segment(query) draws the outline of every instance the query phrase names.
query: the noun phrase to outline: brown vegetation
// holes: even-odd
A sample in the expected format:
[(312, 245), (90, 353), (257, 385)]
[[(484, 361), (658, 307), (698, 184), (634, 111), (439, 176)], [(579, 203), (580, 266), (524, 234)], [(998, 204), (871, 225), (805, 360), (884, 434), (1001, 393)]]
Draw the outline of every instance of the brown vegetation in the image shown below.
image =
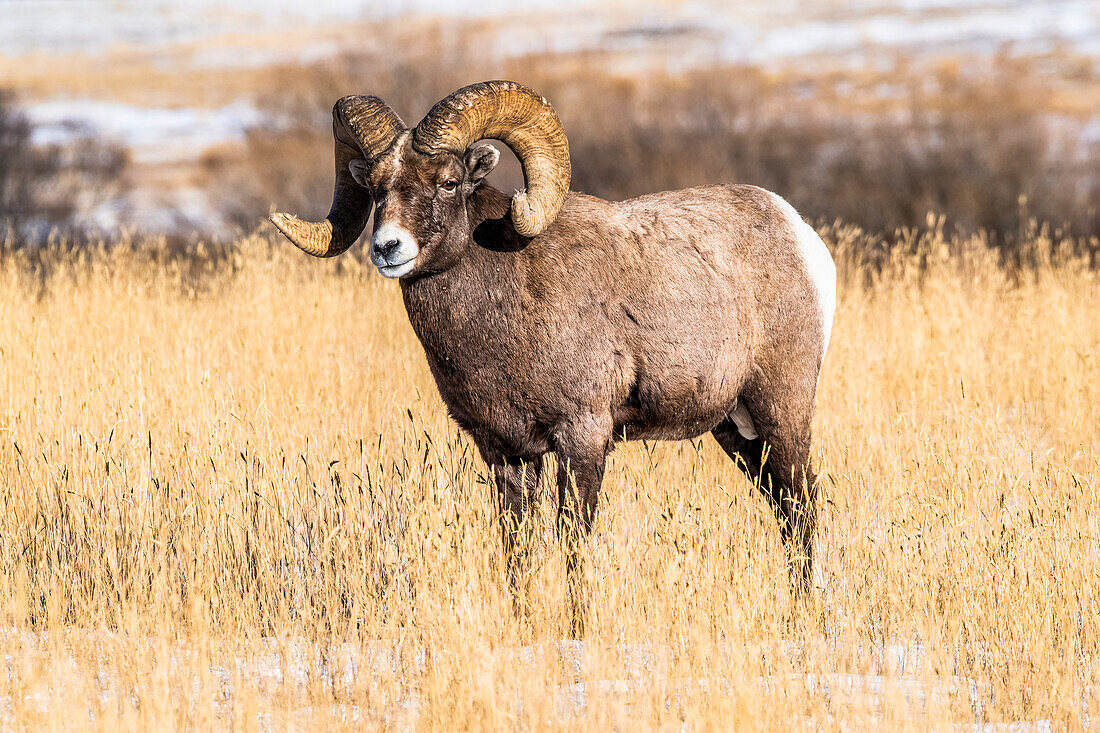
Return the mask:
[[(280, 121), (282, 133), (255, 131), (244, 160), (234, 155), (211, 156), (207, 161), (211, 181), (220, 181), (238, 223), (250, 227), (273, 200), (313, 217), (329, 186), (327, 113), (336, 98), (351, 91), (378, 94), (407, 119), (416, 119), (449, 90), (473, 80), (497, 76), (519, 80), (551, 98), (570, 138), (574, 189), (613, 199), (710, 182), (750, 182), (780, 193), (812, 220), (842, 220), (891, 237), (900, 228), (924, 226), (929, 212), (942, 214), (948, 230), (989, 233), (995, 243), (1013, 248), (1027, 239), (1026, 222), (1035, 218), (1083, 239), (1100, 235), (1100, 145), (1077, 139), (1088, 114), (1068, 110), (1035, 62), (1002, 57), (978, 66), (959, 63), (899, 67), (888, 74), (855, 75), (775, 73), (740, 67), (624, 75), (610, 70), (599, 56), (528, 57), (497, 65), (465, 59), (392, 65), (380, 71), (373, 57), (347, 56), (314, 68), (286, 74), (284, 85), (264, 101)], [(515, 173), (506, 182), (521, 185)]]
[(49, 231), (61, 228), (73, 231), (73, 215), (79, 211), (81, 202), (86, 203), (117, 183), (126, 167), (127, 157), (124, 151), (115, 146), (92, 140), (70, 148), (53, 145), (32, 145), (32, 125), (20, 109), (11, 92), (0, 89), (0, 232), (11, 230), (24, 238), (34, 240), (44, 238)]

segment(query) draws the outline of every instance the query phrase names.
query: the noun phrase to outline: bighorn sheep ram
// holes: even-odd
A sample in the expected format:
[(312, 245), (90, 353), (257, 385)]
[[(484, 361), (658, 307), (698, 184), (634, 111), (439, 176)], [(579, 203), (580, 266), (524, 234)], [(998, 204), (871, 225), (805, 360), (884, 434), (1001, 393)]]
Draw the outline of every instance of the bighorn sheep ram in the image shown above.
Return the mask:
[[(567, 138), (548, 100), (516, 82), (492, 81), (466, 86), (442, 100), (412, 130), (377, 96), (347, 96), (334, 106), (335, 192), (328, 219), (315, 223), (277, 212), (270, 219), (294, 244), (315, 257), (338, 256), (358, 239), (377, 204), (370, 257), (384, 277), (399, 278), (405, 306), (446, 406), (492, 468), (501, 501), (505, 550), (515, 579), (513, 537), (547, 452), (558, 454), (559, 527), (567, 544), (575, 623), (579, 624), (577, 544), (593, 524), (607, 454), (622, 439), (689, 439), (709, 431), (764, 492), (777, 515), (798, 588), (810, 584), (817, 481), (808, 459), (816, 388), (829, 337), (835, 302), (835, 268), (829, 252), (812, 228), (780, 196), (750, 185), (712, 185), (612, 202), (568, 190), (571, 172)], [(486, 137), (508, 144), (522, 164), (527, 188), (510, 197), (483, 182), (500, 157)]]

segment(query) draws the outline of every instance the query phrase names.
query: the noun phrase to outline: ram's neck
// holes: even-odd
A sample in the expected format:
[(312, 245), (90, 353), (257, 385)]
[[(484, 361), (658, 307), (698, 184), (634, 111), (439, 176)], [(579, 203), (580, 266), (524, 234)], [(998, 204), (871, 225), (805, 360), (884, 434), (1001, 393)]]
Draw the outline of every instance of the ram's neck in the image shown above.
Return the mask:
[[(513, 312), (521, 307), (524, 283), (522, 250), (530, 240), (519, 236), (505, 217), (510, 205), (510, 196), (496, 189), (484, 185), (470, 200), (468, 209), (471, 227), (471, 240), (456, 263), (444, 271), (419, 278), (401, 281), (405, 305), (410, 321), (435, 369), (440, 361), (453, 365), (474, 357), (480, 350), (497, 350), (500, 340), (509, 341), (507, 333), (519, 320)], [(485, 319), (493, 319), (493, 327), (486, 329)]]
[(511, 196), (496, 188), (483, 183), (471, 197), (468, 203), (468, 209), (471, 228), (476, 228), (476, 226), (487, 220), (500, 220), (509, 212)]

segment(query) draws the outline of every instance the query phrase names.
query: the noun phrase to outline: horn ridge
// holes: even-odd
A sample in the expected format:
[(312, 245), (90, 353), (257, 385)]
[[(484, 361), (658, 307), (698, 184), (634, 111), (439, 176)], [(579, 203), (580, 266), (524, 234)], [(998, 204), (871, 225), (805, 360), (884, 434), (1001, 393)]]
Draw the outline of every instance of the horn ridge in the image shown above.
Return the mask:
[(349, 165), (352, 160), (362, 157), (372, 164), (406, 128), (401, 120), (385, 102), (375, 96), (349, 95), (338, 100), (332, 109), (335, 176), (333, 198), (329, 213), (323, 222), (310, 222), (285, 213), (275, 213), (268, 218), (291, 242), (307, 253), (319, 257), (332, 257), (341, 254), (351, 247), (360, 236), (368, 221), (373, 203), (369, 190), (359, 185), (351, 175)]
[(461, 154), (471, 143), (483, 138), (497, 139), (509, 146), (516, 154), (523, 168), (526, 190), (516, 192), (511, 205), (513, 224), (521, 235), (532, 237), (542, 232), (556, 217), (566, 197), (571, 173), (568, 142), (557, 114), (546, 99), (529, 88), (514, 81), (494, 80), (469, 85), (454, 92), (436, 104), (413, 131), (413, 147), (422, 153), (429, 154), (445, 150)]
[(406, 127), (398, 115), (379, 97), (371, 95), (349, 95), (338, 100), (333, 110), (334, 120), (339, 119), (342, 127), (352, 135), (356, 143), (369, 162), (373, 162), (387, 150), (395, 138), (405, 131)]

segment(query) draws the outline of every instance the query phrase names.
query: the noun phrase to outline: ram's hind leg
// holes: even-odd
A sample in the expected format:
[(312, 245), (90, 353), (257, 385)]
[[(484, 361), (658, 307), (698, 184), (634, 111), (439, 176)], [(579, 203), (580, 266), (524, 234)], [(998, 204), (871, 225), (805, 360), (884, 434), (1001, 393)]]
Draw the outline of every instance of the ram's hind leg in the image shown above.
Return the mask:
[[(808, 409), (794, 409), (789, 413), (774, 412), (772, 416), (755, 411), (739, 412), (738, 419), (728, 418), (711, 432), (724, 450), (760, 489), (772, 507), (778, 522), (787, 552), (791, 578), (798, 592), (808, 591), (812, 584), (813, 540), (817, 519), (817, 482), (809, 458), (812, 400)], [(745, 423), (745, 417), (750, 414), (752, 423)], [(743, 402), (738, 411), (746, 410)]]

